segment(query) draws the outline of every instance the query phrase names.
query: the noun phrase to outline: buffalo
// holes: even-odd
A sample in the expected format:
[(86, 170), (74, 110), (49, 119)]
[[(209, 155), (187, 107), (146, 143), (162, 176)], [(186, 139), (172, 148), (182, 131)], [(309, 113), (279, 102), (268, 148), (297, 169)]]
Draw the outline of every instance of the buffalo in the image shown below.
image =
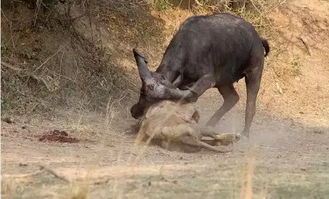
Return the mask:
[(245, 124), (242, 135), (249, 137), (250, 128), (255, 113), (257, 96), (260, 86), (264, 63), (264, 57), (266, 57), (270, 50), (267, 40), (261, 38), (253, 26), (242, 18), (234, 15), (222, 13), (213, 15), (201, 16), (194, 16), (189, 18), (182, 24), (170, 43), (165, 52), (162, 60), (155, 72), (151, 72), (147, 66), (147, 59), (134, 48), (133, 51), (142, 83), (139, 100), (131, 109), (131, 114), (136, 119), (142, 117), (150, 106), (160, 101), (167, 100), (186, 102), (195, 102), (208, 88), (217, 88), (224, 100), (223, 104), (214, 114), (206, 124), (209, 128), (215, 126), (225, 113), (229, 111), (239, 100), (239, 96), (234, 87), (233, 84), (243, 78), (245, 79), (247, 94), (247, 98), (245, 118)]

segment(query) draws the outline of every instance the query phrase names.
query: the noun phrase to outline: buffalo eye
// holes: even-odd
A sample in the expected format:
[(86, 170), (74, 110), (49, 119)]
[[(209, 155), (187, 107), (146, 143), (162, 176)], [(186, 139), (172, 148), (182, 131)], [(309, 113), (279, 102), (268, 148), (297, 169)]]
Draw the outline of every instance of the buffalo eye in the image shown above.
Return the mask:
[(154, 88), (154, 85), (152, 84), (148, 85), (147, 84), (147, 89), (150, 90), (152, 90), (153, 92)]

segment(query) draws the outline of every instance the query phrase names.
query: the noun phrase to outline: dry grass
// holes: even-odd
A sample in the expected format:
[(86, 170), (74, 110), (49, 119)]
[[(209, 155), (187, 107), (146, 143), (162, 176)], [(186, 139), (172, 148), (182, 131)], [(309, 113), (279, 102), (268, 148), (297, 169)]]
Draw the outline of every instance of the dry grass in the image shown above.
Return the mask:
[[(82, 124), (83, 113), (91, 109), (98, 109), (105, 110), (105, 125), (111, 126), (112, 120), (120, 114), (115, 107), (125, 107), (125, 103), (131, 94), (119, 90), (124, 90), (136, 84), (130, 77), (124, 77), (128, 73), (116, 66), (111, 56), (112, 51), (106, 48), (103, 43), (99, 44), (95, 38), (101, 36), (101, 31), (88, 35), (92, 26), (97, 30), (104, 24), (96, 24), (97, 19), (89, 17), (82, 18), (81, 23), (88, 27), (84, 30), (79, 24), (75, 25), (70, 13), (61, 14), (55, 10), (51, 13), (42, 11), (41, 1), (37, 1), (36, 9), (30, 13), (31, 17), (25, 17), (30, 21), (15, 23), (9, 18), (13, 17), (11, 10), (2, 10), (2, 15), (8, 19), (3, 25), (10, 27), (9, 38), (5, 32), (4, 43), (7, 49), (1, 53), (4, 61), (2, 85), (3, 96), (2, 107), (4, 111), (10, 114), (18, 112), (29, 115), (34, 113), (43, 114), (47, 112), (52, 114), (58, 105), (72, 107), (82, 115), (74, 122), (72, 128), (79, 132), (83, 132), (84, 128)], [(78, 183), (66, 187), (69, 193), (64, 198), (80, 199), (88, 198), (89, 190), (87, 185)], [(135, 168), (148, 148), (148, 144), (141, 147), (136, 147), (137, 155), (131, 155), (127, 164), (132, 169), (128, 172), (134, 173)], [(112, 194), (114, 198), (122, 198), (125, 194), (126, 185), (119, 178), (113, 181)], [(87, 1), (81, 4), (71, 5), (70, 9), (85, 10), (93, 8), (99, 9)], [(15, 189), (16, 185), (7, 185), (4, 190), (5, 195), (18, 195), (22, 192)], [(154, 1), (158, 10), (164, 10), (169, 8), (173, 5)], [(210, 12), (204, 5), (199, 5), (191, 12)], [(48, 48), (35, 52), (34, 45), (38, 49), (41, 41), (43, 45), (51, 44)], [(136, 31), (146, 34), (152, 34), (158, 30), (152, 30), (148, 33), (141, 26)], [(154, 52), (154, 48), (147, 44), (145, 48), (149, 52)], [(16, 34), (12, 34), (12, 29), (23, 29)], [(103, 16), (103, 20), (108, 20), (114, 16)], [(142, 191), (144, 187), (138, 185), (138, 191)], [(57, 31), (58, 35), (51, 34), (52, 31)], [(61, 21), (62, 26), (55, 25)], [(33, 26), (29, 26), (29, 22), (33, 22)], [(17, 6), (24, 10), (23, 5)], [(227, 11), (233, 12), (226, 6)], [(36, 37), (39, 41), (32, 41)], [(133, 37), (131, 34), (126, 37)], [(138, 24), (144, 26), (148, 24)], [(22, 96), (17, 99), (17, 95)], [(99, 13), (105, 14), (100, 10)]]
[[(63, 198), (59, 193), (65, 193), (64, 198), (80, 199), (85, 198), (131, 198), (145, 198), (146, 195), (150, 197), (172, 198), (177, 196), (186, 197), (187, 194), (196, 198), (204, 197), (209, 198), (268, 198), (269, 194), (275, 198), (294, 198), (288, 193), (294, 193), (296, 198), (317, 196), (317, 192), (323, 197), (328, 193), (323, 182), (328, 179), (328, 175), (321, 173), (304, 172), (288, 165), (284, 168), (257, 162), (252, 154), (247, 155), (245, 162), (239, 163), (234, 161), (227, 165), (221, 162), (206, 161), (207, 168), (203, 169), (196, 168), (190, 165), (177, 166), (176, 171), (170, 174), (164, 173), (162, 166), (153, 174), (136, 172), (137, 168), (143, 167), (138, 165), (145, 154), (150, 149), (148, 145), (131, 149), (135, 153), (129, 153), (128, 161), (123, 164), (128, 166), (127, 172), (134, 174), (127, 177), (111, 177), (97, 181), (99, 183), (89, 182), (89, 178), (77, 180), (74, 185), (69, 185), (56, 181), (52, 181), (53, 177), (35, 176), (27, 181), (14, 182), (8, 181), (2, 184), (2, 194), (8, 196), (18, 196), (29, 193), (30, 198), (36, 198), (41, 190), (45, 187), (54, 195)], [(103, 56), (111, 58), (112, 51), (106, 51), (106, 47), (98, 49), (96, 39), (91, 43), (83, 38), (76, 31), (73, 32), (75, 45), (58, 46), (39, 56), (40, 60), (31, 63), (29, 58), (16, 58), (20, 41), (16, 36), (8, 37), (5, 43), (10, 49), (2, 52), (5, 58), (2, 69), (6, 76), (3, 80), (4, 102), (1, 106), (7, 106), (8, 101), (13, 100), (12, 104), (8, 104), (7, 110), (17, 105), (19, 109), (23, 109), (29, 114), (35, 111), (37, 107), (42, 106), (41, 113), (54, 107), (50, 102), (54, 99), (59, 100), (59, 105), (63, 106), (61, 100), (73, 97), (68, 94), (73, 91), (79, 94), (65, 103), (69, 106), (74, 105), (79, 115), (78, 119), (74, 119), (67, 116), (68, 123), (76, 130), (83, 133), (88, 128), (84, 126), (83, 116), (100, 103), (100, 110), (105, 113), (104, 123), (107, 128), (98, 136), (105, 136), (101, 142), (107, 142), (105, 134), (113, 135), (111, 127), (120, 114), (119, 108), (127, 109), (125, 103), (130, 97), (132, 91), (119, 92), (117, 96), (113, 95), (114, 90), (122, 90), (132, 85), (136, 86), (135, 80), (129, 80), (134, 76), (125, 78), (115, 73), (126, 74), (123, 70), (116, 71), (113, 66), (110, 70), (105, 69), (118, 63), (116, 62), (106, 65), (101, 65), (109, 60), (96, 60)], [(254, 0), (248, 1), (249, 5), (244, 5), (232, 8), (226, 0), (222, 6), (217, 6), (209, 1), (200, 1), (198, 5), (190, 6), (190, 14), (196, 13), (228, 12), (237, 14), (252, 22), (265, 37), (271, 37), (271, 22), (267, 17), (268, 12), (285, 2), (277, 0)], [(82, 66), (77, 70), (65, 73), (64, 65), (71, 66)], [(300, 67), (299, 60), (292, 60), (291, 65), (297, 73)], [(128, 85), (112, 90), (113, 85), (128, 81)], [(148, 42), (145, 48), (150, 54), (156, 50)], [(123, 150), (114, 158), (118, 160), (127, 155)], [(157, 31), (151, 30), (142, 33), (143, 27), (132, 31), (141, 32), (141, 35)], [(314, 170), (321, 168), (319, 162), (314, 165)], [(112, 20), (111, 16), (105, 16), (103, 20)], [(37, 16), (36, 24), (43, 24), (38, 20), (41, 15)], [(309, 184), (308, 178), (313, 180), (314, 184)], [(128, 39), (121, 35), (120, 41)], [(12, 20), (7, 24), (12, 28)], [(100, 62), (101, 68), (95, 68)], [(18, 92), (21, 98), (15, 98)], [(129, 45), (138, 45), (133, 42)], [(116, 172), (114, 169), (107, 172)], [(30, 61), (24, 64), (24, 60)], [(149, 162), (151, 168), (153, 163)], [(107, 148), (108, 151), (114, 148)], [(108, 173), (104, 172), (104, 177)], [(49, 40), (53, 42), (58, 40)], [(23, 30), (28, 31), (29, 28)]]
[(72, 188), (70, 188), (71, 193), (70, 193), (66, 196), (62, 198), (65, 199), (63, 198), (67, 199), (88, 199), (89, 197), (88, 198), (89, 190), (88, 185), (84, 184), (79, 184), (81, 185), (77, 184), (79, 185), (72, 185)]
[(241, 181), (243, 181), (240, 183), (242, 183), (240, 195), (240, 199), (252, 199), (253, 197), (253, 183), (255, 164), (255, 157), (249, 151), (246, 156), (247, 161), (246, 162), (245, 171), (242, 173), (245, 173), (244, 176)]
[[(247, 156), (245, 162), (225, 163), (206, 162), (208, 167), (198, 167), (197, 165), (179, 166), (174, 166), (169, 170), (169, 166), (163, 165), (162, 167), (156, 166), (137, 166), (127, 167), (125, 174), (130, 174), (116, 177), (109, 177), (104, 180), (98, 180), (94, 178), (92, 182), (88, 178), (75, 181), (71, 184), (66, 184), (56, 181), (49, 182), (50, 179), (46, 180), (43, 176), (35, 176), (28, 181), (21, 181), (11, 186), (11, 192), (4, 190), (2, 194), (7, 197), (20, 195), (26, 198), (33, 198), (41, 196), (48, 197), (52, 195), (55, 198), (68, 198), (72, 199), (93, 198), (133, 198), (158, 197), (162, 198), (183, 197), (197, 198), (201, 197), (208, 198), (259, 198), (261, 199), (270, 197), (295, 198), (308, 198), (325, 196), (329, 190), (325, 187), (327, 182), (323, 182), (328, 176), (320, 171), (317, 173), (298, 171), (291, 165), (270, 166), (265, 163), (256, 162), (255, 156)], [(107, 170), (108, 173), (118, 172), (114, 167)], [(47, 187), (47, 190), (43, 189), (39, 181)], [(153, 170), (153, 172), (147, 172), (147, 170)], [(108, 175), (104, 172), (104, 176)], [(16, 187), (15, 191), (12, 190)]]
[[(104, 110), (107, 105), (107, 101), (110, 96), (115, 101), (120, 101), (119, 108), (124, 108), (127, 102), (135, 95), (137, 80), (131, 73), (132, 62), (130, 48), (134, 47), (136, 41), (127, 38), (133, 38), (132, 34), (139, 37), (148, 37), (154, 30), (158, 32), (156, 26), (143, 31), (141, 27), (153, 27), (148, 25), (144, 25), (145, 21), (151, 21), (147, 12), (139, 15), (147, 19), (137, 23), (127, 20), (137, 14), (122, 6), (127, 5), (109, 1), (106, 5), (99, 1), (77, 1), (72, 4), (67, 3), (45, 8), (37, 0), (35, 10), (29, 10), (23, 2), (12, 2), (0, 12), (5, 19), (2, 23), (2, 61), (2, 71), (3, 75), (2, 82), (2, 111), (7, 114), (36, 114), (53, 113), (58, 107), (73, 108), (78, 109), (81, 105), (91, 110)], [(22, 18), (15, 20), (16, 12), (22, 12)], [(153, 42), (155, 37), (151, 36), (147, 42)], [(128, 26), (130, 31), (123, 30), (123, 26)], [(116, 12), (108, 12), (117, 8)], [(89, 9), (92, 13), (85, 13)], [(121, 15), (132, 15), (125, 17)], [(109, 26), (113, 28), (104, 28)]]
[[(9, 4), (1, 13), (4, 19), (2, 22), (3, 30), (2, 49), (3, 69), (2, 90), (3, 94), (2, 107), (3, 113), (40, 114), (47, 112), (52, 113), (59, 107), (68, 107), (77, 109), (82, 106), (92, 110), (109, 110), (109, 98), (113, 101), (128, 102), (135, 98), (138, 85), (138, 78), (131, 73), (132, 69), (135, 71), (130, 49), (138, 45), (154, 63), (150, 68), (154, 68), (160, 59), (162, 53), (161, 49), (165, 47), (167, 42), (163, 42), (166, 37), (171, 37), (178, 24), (166, 29), (160, 28), (162, 23), (142, 9), (129, 8), (124, 4), (111, 2), (104, 4), (99, 1), (78, 1), (73, 4), (60, 4), (56, 7), (49, 6), (46, 8), (37, 0), (35, 10), (28, 10), (23, 3), (17, 2)], [(229, 1), (196, 1), (188, 7), (190, 14), (200, 14), (222, 12), (234, 13), (243, 17), (254, 24), (265, 38), (270, 34), (270, 22), (266, 17), (268, 12), (284, 2), (280, 0), (252, 0), (234, 7)], [(178, 2), (156, 0), (148, 3), (154, 6), (160, 5), (168, 5), (163, 12), (176, 6), (180, 6), (182, 2)], [(25, 14), (24, 19), (14, 21), (14, 11), (21, 9)], [(137, 15), (145, 20), (129, 21), (128, 18), (136, 18)], [(114, 106), (121, 105), (121, 109), (125, 107), (125, 102)], [(121, 27), (129, 27), (127, 31)], [(163, 35), (157, 34), (164, 31)], [(109, 10), (115, 11), (109, 14)], [(111, 106), (115, 105), (111, 101)]]
[(200, 0), (190, 1), (179, 1), (158, 0), (150, 2), (152, 6), (159, 11), (178, 8), (179, 10), (183, 3), (187, 3), (186, 9), (195, 14), (199, 14), (224, 13), (229, 13), (240, 16), (253, 24), (262, 35), (269, 36), (272, 26), (271, 22), (267, 17), (270, 12), (284, 4), (287, 0), (246, 0), (242, 1), (220, 0), (206, 0), (198, 1)]

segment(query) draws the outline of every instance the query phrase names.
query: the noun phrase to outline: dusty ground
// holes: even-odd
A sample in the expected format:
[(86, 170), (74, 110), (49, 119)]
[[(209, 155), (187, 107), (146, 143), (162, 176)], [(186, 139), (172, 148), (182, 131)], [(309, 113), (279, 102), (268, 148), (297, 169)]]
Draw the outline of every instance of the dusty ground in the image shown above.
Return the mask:
[[(27, 121), (22, 118), (14, 118), (12, 123), (2, 122), (2, 168), (3, 176), (2, 193), (5, 198), (58, 198), (71, 196), (77, 189), (80, 194), (87, 190), (89, 198), (131, 197), (146, 198), (197, 198), (204, 196), (211, 198), (237, 198), (242, 197), (247, 198), (253, 194), (255, 198), (326, 198), (329, 193), (329, 128), (317, 128), (300, 124), (296, 124), (291, 121), (273, 117), (267, 112), (259, 111), (255, 120), (251, 137), (249, 141), (243, 141), (237, 144), (233, 152), (226, 154), (219, 154), (212, 152), (204, 151), (194, 154), (187, 154), (167, 151), (155, 146), (145, 147), (138, 147), (134, 145), (134, 135), (124, 133), (126, 127), (134, 121), (128, 122), (113, 121), (112, 126), (104, 125), (103, 116), (94, 113), (72, 114), (51, 121), (37, 118)], [(242, 115), (241, 107), (237, 107), (223, 119), (218, 127), (219, 131), (226, 132), (239, 132), (242, 128)], [(202, 110), (202, 116), (208, 115), (219, 106), (218, 94), (214, 91), (210, 91), (197, 102)], [(64, 130), (69, 137), (79, 139), (78, 143), (64, 143), (40, 140), (42, 136), (54, 130)]]
[[(3, 198), (83, 198), (87, 196), (91, 198), (206, 198), (327, 198), (329, 194), (329, 86), (328, 29), (329, 5), (328, 1), (315, 0), (311, 2), (306, 0), (290, 1), (281, 8), (273, 9), (269, 15), (274, 30), (269, 39), (272, 46), (272, 51), (266, 62), (262, 87), (259, 96), (259, 106), (253, 125), (250, 140), (243, 140), (236, 145), (233, 152), (225, 154), (203, 151), (193, 154), (170, 152), (155, 146), (139, 147), (134, 144), (135, 135), (125, 132), (135, 122), (125, 110), (119, 113), (107, 106), (106, 114), (98, 112), (89, 112), (81, 109), (73, 111), (54, 107), (47, 117), (37, 116), (20, 116), (4, 113), (1, 126), (2, 192)], [(243, 126), (245, 90), (242, 80), (236, 87), (241, 95), (240, 103), (221, 120), (217, 127), (219, 132), (240, 132)], [(118, 27), (126, 27), (119, 25), (111, 29), (123, 38), (103, 36), (105, 43), (115, 41), (117, 45), (116, 65), (125, 66), (136, 74), (135, 66), (130, 56), (130, 51), (136, 41), (130, 43), (125, 36)], [(216, 90), (209, 90), (197, 103), (203, 122), (220, 106), (222, 100)], [(170, 13), (151, 13), (156, 17), (162, 18), (169, 36), (178, 23), (192, 13), (174, 11)], [(142, 50), (156, 53), (151, 59), (153, 68), (160, 61), (161, 51), (156, 51), (157, 46), (152, 47), (153, 38)], [(141, 32), (138, 28), (134, 31), (132, 35)], [(79, 104), (74, 99), (70, 105)], [(127, 42), (122, 44), (118, 44), (121, 40)], [(14, 74), (12, 70), (5, 74)]]

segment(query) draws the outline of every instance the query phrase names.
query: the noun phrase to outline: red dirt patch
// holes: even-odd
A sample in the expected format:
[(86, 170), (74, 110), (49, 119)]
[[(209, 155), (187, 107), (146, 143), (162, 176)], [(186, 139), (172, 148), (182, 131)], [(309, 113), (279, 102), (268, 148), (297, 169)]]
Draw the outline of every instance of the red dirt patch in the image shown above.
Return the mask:
[(51, 142), (71, 143), (75, 143), (79, 142), (79, 140), (75, 138), (69, 137), (68, 133), (66, 131), (54, 130), (49, 132), (48, 132), (44, 135), (39, 138), (39, 141), (44, 142), (50, 141)]

